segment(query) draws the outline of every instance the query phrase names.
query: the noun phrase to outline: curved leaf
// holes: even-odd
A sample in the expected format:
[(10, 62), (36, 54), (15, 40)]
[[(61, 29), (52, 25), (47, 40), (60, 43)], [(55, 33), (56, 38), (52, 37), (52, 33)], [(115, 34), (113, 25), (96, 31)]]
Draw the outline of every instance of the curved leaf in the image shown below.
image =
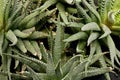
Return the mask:
[(89, 37), (87, 42), (87, 46), (91, 45), (89, 44), (91, 43), (99, 37), (99, 33), (95, 32), (92, 32)]
[(9, 45), (12, 46), (13, 46), (17, 44), (17, 38), (13, 31), (11, 30), (9, 30), (6, 34), (6, 38), (10, 41), (13, 43)]
[(85, 25), (80, 29), (83, 31), (91, 31), (89, 30), (97, 31), (101, 31), (101, 30), (97, 23), (93, 22), (89, 23)]
[(101, 36), (100, 37), (99, 39), (101, 39), (109, 35), (110, 33), (111, 35), (111, 30), (105, 25), (103, 25), (102, 28), (104, 32), (105, 33)]
[(110, 52), (110, 56), (112, 64), (113, 68), (114, 66), (114, 62), (116, 54), (116, 48), (114, 42), (109, 34), (107, 37), (107, 44)]
[(82, 39), (85, 39), (89, 36), (84, 32), (79, 32), (77, 33), (76, 33), (72, 35), (66, 39), (62, 40), (65, 42), (69, 42)]
[(86, 41), (79, 41), (77, 45), (76, 50), (79, 54), (80, 53), (84, 52), (85, 47), (86, 45)]
[(33, 32), (25, 33), (17, 29), (13, 31), (16, 36), (21, 38), (25, 38), (29, 37), (32, 33)]

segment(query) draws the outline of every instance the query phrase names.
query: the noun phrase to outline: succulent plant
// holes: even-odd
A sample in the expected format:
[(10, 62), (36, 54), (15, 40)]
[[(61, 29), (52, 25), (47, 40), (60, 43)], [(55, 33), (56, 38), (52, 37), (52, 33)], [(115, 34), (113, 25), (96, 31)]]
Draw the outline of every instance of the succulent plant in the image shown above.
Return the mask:
[[(2, 62), (0, 70), (2, 72), (8, 72), (9, 78), (9, 80), (11, 80), (10, 75), (10, 68), (12, 63), (12, 59), (11, 57), (7, 57), (4, 55), (3, 54), (5, 53), (12, 54), (12, 50), (10, 50), (14, 47), (18, 49), (24, 53), (30, 54), (34, 56), (39, 57), (40, 60), (41, 58), (41, 54), (39, 49), (38, 44), (36, 39), (40, 39), (45, 38), (49, 35), (45, 32), (36, 30), (36, 29), (35, 25), (41, 20), (44, 18), (49, 17), (57, 10), (55, 9), (49, 10), (41, 12), (40, 11), (29, 12), (33, 10), (33, 8), (36, 9), (37, 5), (37, 3), (32, 2), (34, 1), (26, 0), (1, 0), (0, 3), (0, 11), (1, 9), (0, 18), (0, 50), (1, 62)], [(8, 77), (6, 76), (0, 76), (1, 79), (8, 80)], [(16, 66), (17, 65), (19, 61), (15, 61)], [(30, 4), (34, 4), (34, 7), (29, 5)]]
[[(7, 80), (19, 80), (23, 79), (28, 80), (80, 80), (87, 77), (95, 76), (101, 74), (105, 74), (107, 80), (110, 80), (109, 72), (114, 68), (119, 69), (115, 64), (116, 61), (119, 64), (120, 53), (116, 46), (112, 37), (114, 35), (119, 36), (119, 23), (120, 25), (119, 14), (120, 12), (118, 8), (119, 0), (98, 0), (96, 5), (94, 0), (0, 0), (0, 50), (1, 60), (0, 75), (0, 79)], [(69, 48), (75, 49), (75, 52), (69, 53)], [(11, 71), (11, 67), (14, 63), (14, 72)], [(107, 50), (103, 50), (104, 46), (108, 48)], [(110, 54), (104, 54), (108, 52)], [(110, 59), (108, 56), (106, 55), (110, 55)], [(98, 66), (93, 65), (97, 64)], [(68, 49), (68, 54), (67, 52)]]
[[(62, 40), (65, 38), (62, 35), (65, 33), (61, 33), (64, 29), (63, 27), (58, 24), (54, 43), (51, 39), (51, 44), (49, 45), (52, 45), (50, 50), (46, 51), (46, 48), (45, 48), (43, 43), (41, 43), (39, 44), (42, 55), (42, 59), (41, 60), (31, 57), (30, 57), (26, 55), (21, 51), (17, 49), (13, 48), (12, 51), (15, 54), (2, 54), (20, 61), (21, 62), (26, 65), (27, 69), (26, 69), (20, 73), (16, 74), (18, 75), (16, 76), (14, 76), (14, 73), (11, 73), (11, 77), (13, 74), (12, 80), (16, 79), (17, 77), (17, 80), (20, 78), (21, 79), (25, 78), (23, 79), (38, 80), (80, 80), (84, 78), (93, 76), (102, 74), (108, 72), (112, 71), (112, 68), (108, 67), (103, 67), (99, 68), (93, 65), (96, 61), (106, 53), (102, 53), (93, 55), (93, 58), (90, 60), (86, 57), (80, 54), (72, 56), (68, 59), (66, 59), (66, 56), (62, 57), (62, 54), (65, 54), (62, 49), (63, 49), (65, 45), (62, 44), (64, 44)], [(5, 75), (5, 73), (0, 73), (3, 75)], [(86, 67), (87, 65), (87, 69), (86, 71)], [(51, 36), (50, 36), (51, 38), (53, 37)], [(19, 74), (20, 77), (18, 77)]]
[[(115, 62), (119, 63), (120, 54), (118, 49), (117, 49), (114, 41), (112, 37), (113, 36), (115, 35), (119, 37), (119, 6), (116, 6), (119, 4), (118, 0), (98, 0), (97, 4), (99, 5), (95, 4), (94, 0), (87, 0), (89, 1), (83, 0), (76, 0), (75, 5), (76, 3), (77, 10), (80, 17), (83, 17), (83, 20), (79, 23), (84, 22), (85, 26), (84, 24), (77, 33), (71, 35), (71, 36), (64, 40), (66, 42), (72, 42), (76, 40), (78, 40), (79, 41), (76, 47), (76, 49), (78, 53), (82, 53), (86, 54), (85, 50), (87, 45), (90, 49), (88, 56), (90, 56), (87, 58), (91, 59), (94, 54), (96, 54), (100, 53), (106, 50), (103, 50), (103, 48), (104, 46), (108, 48), (109, 49), (105, 51), (108, 52), (109, 52), (110, 58), (109, 57), (105, 55), (99, 59), (99, 62), (102, 67), (106, 67), (108, 62), (106, 59), (108, 60), (110, 59), (111, 61), (109, 65), (115, 68)], [(105, 74), (107, 80), (111, 80), (109, 74)]]

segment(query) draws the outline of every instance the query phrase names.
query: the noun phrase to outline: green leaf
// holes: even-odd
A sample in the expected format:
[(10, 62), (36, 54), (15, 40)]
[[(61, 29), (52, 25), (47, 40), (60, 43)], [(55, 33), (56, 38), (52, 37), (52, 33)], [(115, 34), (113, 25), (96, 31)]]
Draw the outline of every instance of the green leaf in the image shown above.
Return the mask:
[(55, 71), (55, 67), (53, 59), (51, 54), (48, 54), (47, 63), (46, 74), (47, 72), (48, 78), (50, 78), (54, 80), (57, 78)]
[(47, 0), (42, 6), (32, 11), (39, 11), (39, 9), (41, 13), (42, 12), (44, 11), (49, 7), (55, 4), (56, 2), (57, 4), (57, 0)]
[[(9, 80), (13, 80), (11, 78), (10, 70), (11, 68), (12, 58), (9, 56), (7, 56), (7, 68), (8, 76)], [(8, 48), (7, 50), (7, 54), (12, 54), (12, 52), (11, 48)]]
[(66, 25), (64, 22), (60, 22), (53, 20), (51, 20), (52, 22), (56, 24), (60, 24), (62, 26), (68, 27), (72, 27), (79, 28), (79, 29), (83, 26), (85, 25), (82, 23), (72, 22), (68, 22), (70, 23)]
[(66, 76), (62, 79), (65, 80), (70, 80), (71, 75), (70, 75), (75, 67), (81, 62), (77, 61), (74, 61), (72, 64), (72, 65), (68, 73), (66, 74), (68, 75), (64, 75)]
[(99, 37), (99, 33), (97, 32), (92, 32), (89, 37), (87, 42), (87, 46), (88, 46)]
[(41, 61), (42, 58), (42, 55), (38, 44), (37, 41), (31, 41), (31, 43), (36, 51), (37, 53), (37, 55)]
[[(103, 67), (107, 67), (107, 62), (106, 64), (105, 58), (106, 57), (102, 56), (99, 58), (100, 66)], [(96, 54), (101, 54), (102, 52), (102, 50), (100, 45), (97, 41), (96, 46), (97, 44), (96, 49)], [(105, 73), (104, 75), (107, 80), (112, 80), (110, 78), (110, 74), (109, 73)]]
[(31, 68), (27, 66), (28, 71), (30, 72), (33, 79), (34, 80), (40, 80), (42, 79), (38, 76), (40, 75), (36, 75), (38, 74)]
[(114, 12), (115, 11), (119, 9), (120, 5), (118, 4), (120, 3), (119, 0), (112, 0), (114, 4), (113, 7)]
[(40, 39), (45, 38), (49, 35), (47, 33), (38, 31), (36, 31), (32, 33), (29, 37), (31, 39)]
[(19, 23), (23, 20), (24, 16), (25, 15), (22, 15), (18, 17), (13, 21), (12, 22), (10, 25), (11, 29), (19, 29), (17, 28), (22, 29), (20, 28), (25, 26), (18, 26)]
[(31, 27), (33, 28), (30, 28), (22, 30), (23, 33), (30, 33), (35, 31), (35, 27)]
[(41, 66), (42, 67), (40, 68), (45, 70), (46, 68), (46, 63), (43, 62), (35, 58), (29, 57), (22, 54), (16, 49), (13, 49), (12, 51), (25, 59), (26, 59), (35, 63)]
[(37, 53), (33, 46), (30, 42), (29, 40), (23, 40), (23, 42), (25, 46), (25, 48), (35, 56), (37, 55)]
[(91, 43), (90, 46), (90, 53), (88, 58), (90, 61), (93, 57), (96, 50), (96, 41), (95, 41)]
[[(87, 77), (90, 77), (102, 74), (104, 74), (104, 73), (112, 71), (111, 67), (107, 67), (105, 68), (100, 68), (92, 70), (84, 71), (78, 74), (77, 74), (76, 78), (73, 79), (77, 80), (80, 80)], [(87, 76), (86, 74), (87, 72)]]
[(19, 65), (20, 61), (19, 63), (19, 60), (15, 60), (15, 64), (14, 69), (16, 69)]
[(25, 28), (30, 28), (36, 25), (39, 21), (52, 15), (57, 9), (56, 8), (54, 9), (49, 11), (49, 10), (39, 13), (38, 15), (33, 17), (30, 21), (26, 22), (26, 24)]
[(114, 66), (114, 62), (116, 54), (116, 48), (114, 42), (109, 34), (107, 37), (107, 43), (110, 53), (110, 57), (112, 64), (113, 68)]
[(23, 32), (17, 29), (13, 31), (16, 36), (22, 38), (28, 38), (32, 33), (33, 32), (25, 33)]
[(27, 51), (27, 50), (22, 40), (20, 39), (18, 39), (16, 46), (24, 53), (28, 52)]
[[(112, 10), (115, 4), (116, 6), (115, 2), (118, 0), (106, 0), (106, 8), (107, 14), (110, 10), (111, 12), (111, 8)], [(118, 7), (118, 6), (117, 5), (117, 7)]]
[(43, 43), (41, 41), (40, 46), (40, 50), (42, 54), (42, 58), (46, 63), (47, 61), (48, 54), (46, 49)]
[(104, 32), (105, 33), (101, 36), (100, 36), (99, 40), (100, 39), (104, 38), (110, 34), (111, 34), (111, 30), (105, 25), (103, 25), (102, 28)]
[[(46, 68), (46, 64), (42, 62), (38, 61), (40, 62), (36, 61), (35, 62), (35, 58), (33, 61), (33, 58), (29, 58), (25, 56), (23, 57), (24, 56), (21, 57), (17, 55), (5, 54), (3, 54), (11, 57), (12, 57), (16, 59), (25, 64), (29, 66), (33, 69), (37, 71), (41, 71), (45, 72), (44, 68), (45, 69)], [(41, 63), (41, 64), (40, 65), (40, 63)]]
[(91, 65), (97, 61), (105, 54), (107, 53), (98, 53), (100, 54), (96, 54), (93, 56), (89, 65)]
[(77, 13), (77, 9), (72, 7), (67, 7), (66, 9), (68, 13), (75, 14)]
[(10, 11), (10, 9), (12, 2), (11, 1), (13, 0), (6, 0), (7, 2), (6, 7), (5, 5), (4, 17), (5, 23), (7, 23)]
[(9, 0), (0, 0), (0, 31), (2, 29), (4, 21), (4, 13), (6, 5), (8, 1)]
[(79, 61), (80, 60), (80, 56), (82, 55), (76, 55), (74, 56), (67, 61), (63, 66), (62, 69), (63, 73), (63, 77), (64, 76), (70, 71), (71, 67), (75, 61)]
[(2, 52), (3, 48), (2, 50), (3, 46), (4, 38), (4, 34), (2, 30), (0, 33), (0, 55), (2, 55)]
[(60, 3), (59, 3), (55, 6), (58, 8), (60, 16), (65, 24), (69, 24), (68, 19), (67, 19), (65, 10), (64, 5), (63, 5)]
[(98, 24), (94, 22), (89, 22), (91, 23), (88, 23), (81, 28), (82, 31), (87, 31), (91, 30), (96, 31), (101, 31), (101, 30)]
[(62, 72), (61, 65), (60, 61), (59, 61), (55, 69), (56, 75), (58, 79), (56, 80), (61, 80), (63, 75)]
[[(77, 2), (75, 3), (77, 8), (78, 14), (82, 16), (85, 20), (86, 23), (88, 23), (92, 21), (91, 17), (87, 14), (87, 13), (81, 6), (80, 4), (79, 6), (79, 1), (75, 1)], [(81, 0), (80, 1), (81, 3)]]
[(12, 46), (13, 46), (17, 44), (17, 38), (15, 34), (14, 34), (12, 30), (10, 30), (6, 33), (6, 38), (10, 41), (13, 43), (9, 45)]
[(101, 22), (101, 18), (99, 14), (95, 9), (95, 8), (92, 7), (86, 0), (82, 0), (82, 1), (91, 12), (98, 18), (99, 22), (100, 24)]
[(62, 0), (65, 2), (71, 5), (73, 5), (74, 4), (74, 0)]
[[(20, 11), (22, 7), (22, 4), (19, 4), (18, 8), (15, 10), (15, 13), (14, 11), (8, 20), (8, 22), (6, 24), (5, 30), (7, 30), (11, 28), (12, 27), (11, 24), (14, 19), (16, 16)], [(9, 14), (8, 13), (8, 15), (9, 15)]]
[(84, 50), (86, 46), (86, 41), (79, 41), (76, 48), (77, 53), (81, 53), (86, 51)]
[(4, 43), (2, 47), (2, 51), (5, 52), (6, 52), (7, 49), (9, 45), (9, 42), (8, 41), (5, 37), (4, 42)]
[(54, 62), (56, 65), (61, 58), (61, 56), (63, 52), (64, 44), (63, 46), (64, 42), (63, 44), (64, 34), (64, 27), (59, 25), (58, 23), (57, 25), (57, 29), (55, 39), (54, 47), (53, 51), (54, 49), (53, 54)]
[(66, 39), (62, 40), (65, 42), (69, 42), (82, 39), (85, 39), (89, 36), (84, 32), (79, 32), (77, 33), (76, 33), (72, 35)]
[(69, 73), (70, 75), (68, 76), (72, 78), (70, 79), (73, 80), (77, 77), (77, 74), (82, 73), (80, 72), (84, 71), (87, 61), (85, 61), (80, 63), (70, 72)]
[(23, 26), (28, 23), (31, 19), (40, 14), (40, 12), (39, 11), (35, 11), (37, 12), (32, 13), (27, 16), (20, 22), (19, 22), (18, 26)]

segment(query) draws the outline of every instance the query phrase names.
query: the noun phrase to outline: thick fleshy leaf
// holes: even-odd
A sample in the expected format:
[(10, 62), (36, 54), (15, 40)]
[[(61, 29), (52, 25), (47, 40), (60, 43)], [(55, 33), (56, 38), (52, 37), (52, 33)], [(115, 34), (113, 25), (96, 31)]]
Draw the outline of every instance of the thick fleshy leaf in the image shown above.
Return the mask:
[(82, 0), (82, 1), (84, 4), (84, 6), (85, 4), (87, 8), (98, 18), (99, 22), (100, 24), (101, 22), (101, 18), (99, 14), (95, 9), (95, 8), (92, 7), (86, 0)]
[(41, 61), (42, 58), (42, 55), (38, 44), (37, 41), (31, 41), (31, 43), (36, 51), (37, 53), (37, 55)]
[[(106, 60), (105, 62), (105, 57), (103, 56), (102, 55), (99, 59), (99, 60), (101, 67), (107, 67)], [(100, 45), (97, 41), (96, 46), (97, 44), (96, 49), (96, 54), (101, 54), (102, 52), (102, 50)], [(106, 79), (109, 80), (110, 80), (110, 74), (108, 73), (106, 73), (104, 74)]]
[(41, 78), (40, 78), (38, 74), (37, 76), (37, 74), (33, 69), (28, 66), (27, 67), (28, 71), (30, 72), (33, 79), (34, 80), (41, 80)]
[(82, 31), (92, 31), (90, 30), (96, 31), (100, 31), (101, 30), (97, 23), (93, 22), (89, 23), (88, 23), (81, 28)]
[(16, 45), (24, 54), (25, 52), (26, 54), (27, 50), (22, 40), (20, 39), (18, 39), (18, 41)]
[(0, 31), (2, 29), (4, 21), (4, 13), (6, 5), (8, 1), (9, 0), (0, 0)]
[(65, 10), (64, 5), (63, 5), (60, 3), (59, 3), (55, 6), (58, 8), (60, 16), (64, 22), (65, 24), (69, 24), (66, 14)]
[(29, 37), (31, 39), (40, 39), (45, 38), (49, 35), (47, 33), (38, 31), (36, 31), (32, 33)]
[(92, 32), (89, 37), (87, 42), (87, 46), (89, 46), (90, 42), (91, 43), (99, 37), (99, 33), (95, 32)]
[(14, 69), (16, 69), (19, 65), (20, 61), (19, 63), (19, 60), (15, 60), (15, 64)]
[(93, 59), (94, 54), (96, 50), (96, 41), (95, 41), (91, 43), (90, 46), (90, 53), (88, 58), (89, 60)]
[(85, 61), (83, 62), (78, 64), (69, 74), (71, 74), (68, 76), (72, 78), (70, 79), (73, 80), (76, 78), (77, 74), (82, 73), (80, 72), (84, 71), (87, 61)]
[(110, 57), (112, 64), (113, 68), (114, 66), (114, 62), (116, 54), (116, 49), (113, 39), (112, 41), (112, 37), (110, 36), (111, 35), (107, 36), (107, 43), (110, 53)]
[[(105, 68), (100, 68), (92, 70), (84, 71), (78, 74), (77, 75), (75, 79), (76, 80), (80, 80), (86, 77), (96, 76), (97, 75), (104, 74), (104, 73), (112, 71), (112, 68), (111, 67), (107, 67)], [(87, 74), (87, 75), (86, 76), (86, 74)]]
[(80, 15), (81, 18), (81, 15), (84, 19), (86, 23), (88, 23), (92, 21), (91, 17), (87, 14), (87, 13), (79, 3), (80, 2), (82, 1), (80, 0), (76, 0), (76, 4), (75, 2), (77, 10), (79, 15)]
[(40, 46), (40, 50), (42, 54), (42, 58), (46, 63), (47, 61), (48, 54), (46, 49), (43, 43), (41, 41)]
[(4, 39), (4, 34), (2, 30), (0, 33), (0, 55), (2, 55), (2, 50), (3, 46), (2, 48)]
[(25, 46), (25, 48), (35, 56), (37, 55), (37, 52), (29, 40), (23, 40), (23, 42)]
[(79, 61), (80, 59), (80, 55), (75, 55), (77, 56), (74, 56), (67, 61), (63, 66), (62, 68), (63, 74), (64, 77), (70, 70), (72, 66), (75, 61)]
[(16, 36), (22, 38), (28, 38), (32, 33), (33, 32), (25, 33), (19, 30), (15, 30), (13, 31)]
[(89, 36), (84, 32), (79, 32), (77, 33), (76, 33), (72, 35), (66, 39), (62, 40), (65, 42), (69, 42), (82, 39), (85, 39)]
[(47, 64), (46, 72), (49, 78), (56, 79), (57, 77), (55, 71), (55, 67), (53, 59), (50, 53), (49, 55), (48, 53)]
[(61, 80), (63, 75), (62, 72), (61, 65), (60, 61), (59, 61), (55, 69), (56, 75), (58, 79), (56, 80)]
[(100, 39), (104, 38), (110, 34), (111, 34), (111, 30), (105, 25), (103, 24), (102, 28), (104, 32), (105, 33), (101, 36), (100, 36), (99, 40)]
[(78, 53), (84, 53), (86, 51), (84, 50), (86, 46), (86, 41), (79, 41), (77, 45), (76, 50)]
[(26, 22), (25, 28), (30, 28), (34, 26), (41, 20), (52, 15), (57, 9), (55, 9), (57, 8), (53, 9), (49, 11), (49, 10), (42, 12), (38, 15), (32, 18), (30, 21)]
[(12, 30), (10, 30), (6, 33), (6, 38), (10, 41), (13, 43), (9, 45), (12, 46), (13, 46), (17, 44), (17, 38), (15, 34), (14, 34)]
[(58, 1), (56, 0), (47, 0), (42, 6), (34, 10), (35, 11), (37, 11), (42, 10), (39, 12), (42, 12), (52, 5), (53, 5)]
[(74, 4), (74, 0), (62, 0), (65, 2), (71, 5)]
[[(56, 65), (61, 58), (63, 52), (64, 44), (63, 46), (64, 42), (63, 44), (64, 34), (64, 27), (59, 25), (58, 23), (57, 25), (57, 29), (55, 39), (54, 47), (53, 54), (54, 62)], [(57, 20), (60, 20), (60, 16), (59, 19)]]

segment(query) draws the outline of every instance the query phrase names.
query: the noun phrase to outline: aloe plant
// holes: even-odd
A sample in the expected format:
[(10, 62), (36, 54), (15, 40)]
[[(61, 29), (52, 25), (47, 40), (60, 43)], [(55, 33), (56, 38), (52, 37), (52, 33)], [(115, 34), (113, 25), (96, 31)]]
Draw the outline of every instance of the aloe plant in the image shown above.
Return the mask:
[[(15, 55), (9, 54), (4, 54), (6, 53), (2, 54), (5, 55), (9, 57), (11, 57), (15, 59), (20, 61), (21, 62), (26, 65), (27, 69), (24, 71), (22, 73), (21, 77), (17, 78), (21, 74), (16, 74), (18, 75), (14, 76), (14, 73), (10, 73), (13, 78), (17, 79), (21, 78), (22, 79), (24, 75), (26, 79), (39, 80), (71, 80), (75, 79), (76, 80), (80, 80), (84, 78), (98, 75), (103, 74), (107, 72), (113, 71), (112, 70), (112, 68), (108, 67), (104, 67), (100, 68), (93, 66), (94, 63), (106, 53), (102, 53), (93, 55), (93, 58), (90, 60), (86, 57), (80, 54), (70, 57), (70, 59), (64, 60), (64, 57), (60, 57), (63, 56), (61, 55), (66, 53), (64, 52), (55, 52), (57, 49), (57, 51), (61, 51), (62, 47), (64, 48), (65, 45), (61, 44), (64, 41), (62, 41), (64, 38), (61, 33), (57, 32), (55, 33), (57, 33), (55, 38), (55, 42), (52, 43), (50, 44), (54, 46), (49, 48), (54, 48), (49, 50), (51, 51), (46, 51), (46, 50), (43, 43), (41, 43), (39, 44), (42, 55), (42, 59), (41, 60), (31, 57), (30, 57), (26, 55), (21, 51), (17, 49), (13, 48), (12, 50), (14, 54)], [(63, 28), (58, 25), (57, 26), (57, 31), (64, 30)], [(7, 73), (2, 73), (0, 74), (4, 75)], [(86, 71), (86, 67), (87, 65), (88, 69)], [(51, 38), (54, 36), (50, 36)], [(50, 41), (52, 42), (52, 40)], [(56, 58), (57, 56), (57, 60)]]
[[(111, 67), (114, 68), (119, 69), (115, 64), (115, 60), (119, 65), (119, 51), (116, 47), (113, 38), (112, 40), (112, 35), (116, 35), (119, 36), (119, 11), (116, 6), (120, 2), (117, 0), (114, 3), (114, 0), (99, 0), (98, 5), (95, 4), (94, 0), (56, 0), (0, 0), (0, 12), (1, 10), (0, 17), (0, 48), (1, 62), (2, 62), (0, 70), (0, 78), (6, 80), (16, 80), (20, 79), (37, 80), (80, 80), (87, 77), (95, 76), (101, 74), (105, 74), (107, 80), (110, 80), (109, 72), (112, 71)], [(15, 73), (11, 72), (11, 66), (13, 60), (15, 61), (14, 72)], [(103, 52), (102, 48), (103, 44), (107, 46), (109, 50)], [(75, 49), (75, 53), (69, 54), (69, 48)], [(107, 55), (103, 53), (109, 53), (110, 59), (105, 56)], [(97, 68), (95, 65), (97, 60), (99, 63)], [(74, 42), (78, 45), (71, 46)], [(91, 49), (88, 52), (88, 46)], [(115, 4), (115, 6), (112, 5)]]
[[(10, 67), (12, 63), (12, 59), (11, 57), (7, 57), (4, 55), (3, 55), (4, 53), (8, 54), (12, 54), (12, 50), (10, 50), (14, 47), (18, 48), (18, 49), (24, 53), (29, 53), (34, 56), (39, 57), (40, 60), (41, 58), (41, 53), (39, 49), (38, 44), (36, 40), (36, 39), (40, 39), (45, 38), (49, 35), (45, 32), (36, 30), (36, 29), (35, 25), (42, 19), (52, 15), (54, 12), (55, 14), (56, 9), (49, 10), (41, 12), (40, 11), (30, 12), (31, 11), (34, 9), (32, 8), (36, 9), (38, 3), (34, 3), (33, 1), (25, 0), (27, 1), (21, 0), (1, 0), (0, 3), (0, 8), (1, 12), (0, 17), (0, 50), (1, 62), (2, 62), (0, 70), (2, 72), (7, 72), (8, 76), (4, 76), (0, 75), (0, 78), (6, 80), (11, 80), (10, 69), (11, 69)], [(16, 67), (19, 63), (19, 61), (15, 61), (15, 62)], [(34, 6), (30, 6), (29, 4), (34, 4)]]
[[(80, 28), (80, 31), (72, 35), (63, 41), (67, 42), (71, 42), (76, 40), (80, 41), (79, 42), (76, 47), (76, 49), (78, 53), (82, 53), (86, 54), (85, 49), (86, 46), (89, 46), (90, 48), (89, 57), (87, 58), (91, 59), (95, 53), (96, 54), (97, 54), (103, 51), (102, 48), (104, 46), (108, 47), (108, 51), (110, 56), (110, 60), (111, 60), (110, 64), (114, 69), (115, 67), (115, 63), (116, 61), (119, 65), (119, 51), (116, 47), (115, 43), (112, 37), (114, 35), (118, 36), (119, 38), (119, 6), (115, 6), (119, 4), (118, 0), (100, 0), (98, 1), (98, 5), (94, 4), (95, 2), (92, 0), (87, 0), (89, 1), (83, 0), (76, 0), (75, 2), (79, 16), (84, 18), (83, 19), (82, 21), (86, 24), (81, 27), (83, 28)], [(102, 67), (106, 67), (107, 65), (107, 61), (105, 60), (106, 58), (109, 59), (108, 57), (101, 57), (99, 60), (100, 64)], [(109, 74), (105, 74), (107, 80), (111, 80)], [(86, 33), (88, 37), (87, 37), (84, 35)], [(83, 6), (80, 5), (83, 4)], [(84, 51), (81, 50), (84, 49)], [(84, 34), (82, 34), (83, 32)], [(81, 36), (83, 37), (80, 37)]]

